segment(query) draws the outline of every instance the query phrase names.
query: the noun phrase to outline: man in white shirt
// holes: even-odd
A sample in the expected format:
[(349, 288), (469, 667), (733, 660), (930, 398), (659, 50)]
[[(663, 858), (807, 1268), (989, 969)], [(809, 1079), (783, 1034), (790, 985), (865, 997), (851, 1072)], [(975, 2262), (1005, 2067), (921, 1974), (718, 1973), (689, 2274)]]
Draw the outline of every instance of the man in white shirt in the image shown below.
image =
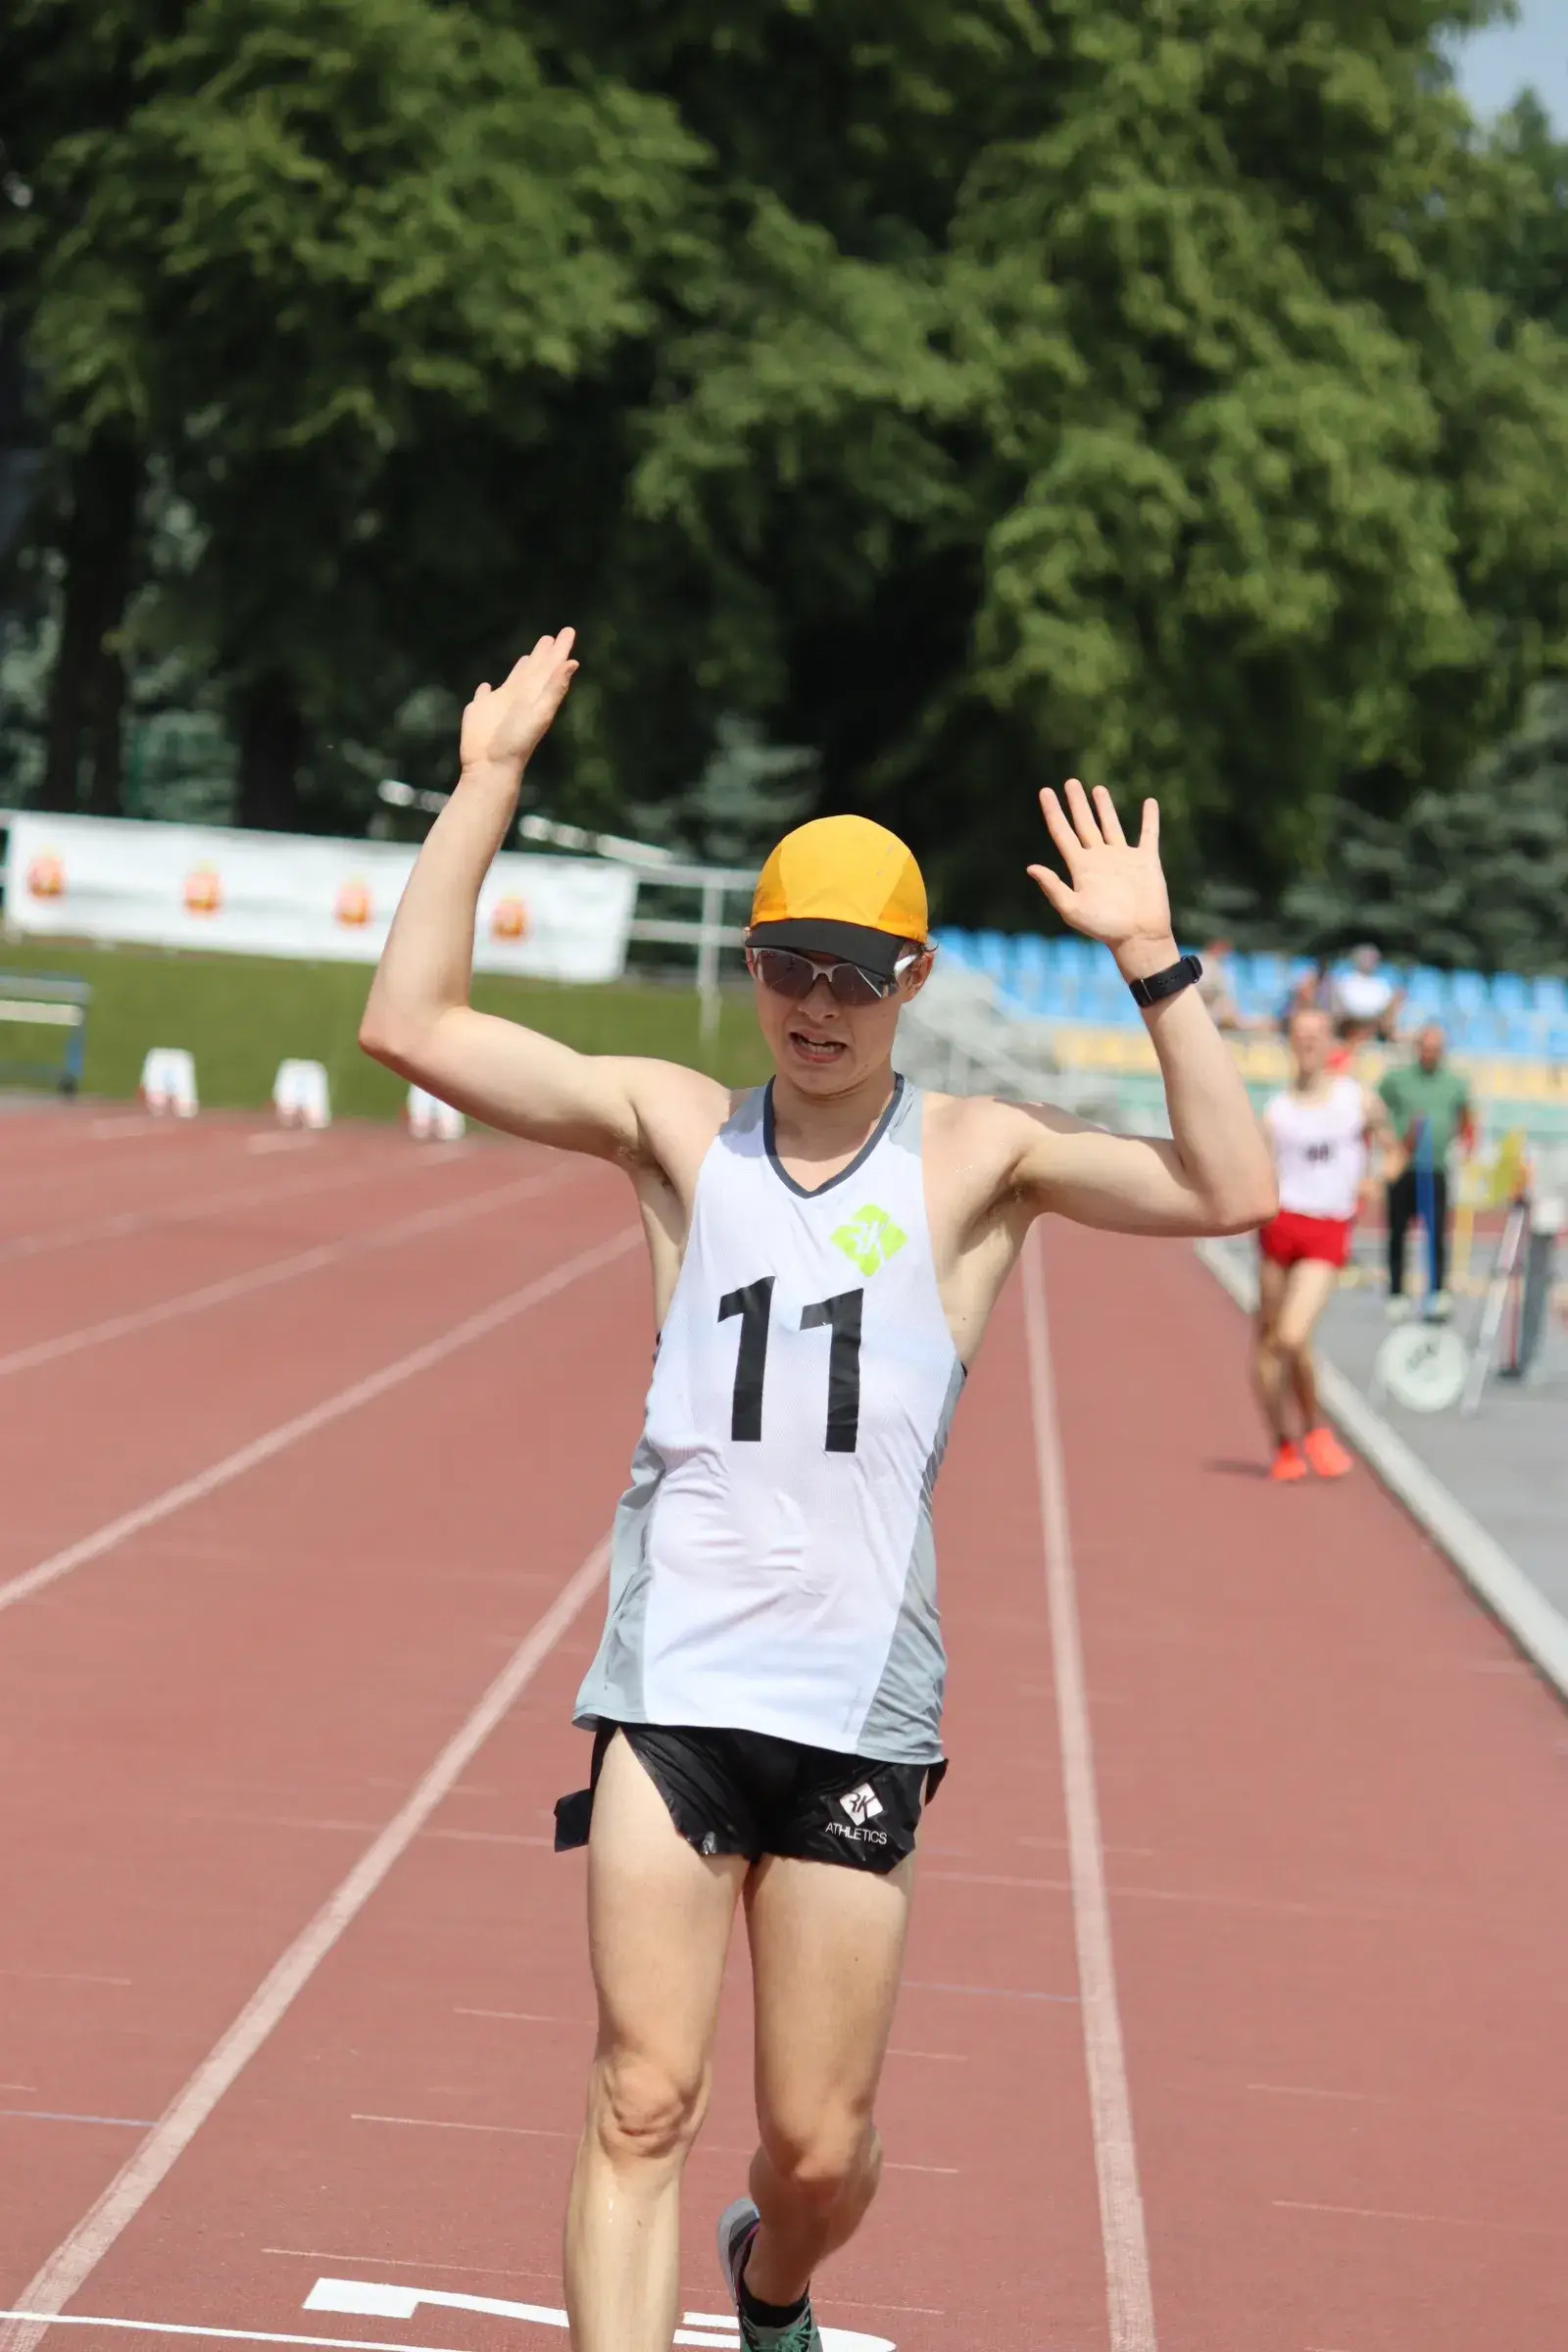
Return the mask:
[(1363, 944), (1352, 950), (1349, 969), (1335, 976), (1331, 986), (1331, 1006), (1342, 1041), (1348, 1045), (1359, 1044), (1374, 1036), (1391, 1038), (1401, 994), (1382, 966), (1381, 953), (1375, 945)]

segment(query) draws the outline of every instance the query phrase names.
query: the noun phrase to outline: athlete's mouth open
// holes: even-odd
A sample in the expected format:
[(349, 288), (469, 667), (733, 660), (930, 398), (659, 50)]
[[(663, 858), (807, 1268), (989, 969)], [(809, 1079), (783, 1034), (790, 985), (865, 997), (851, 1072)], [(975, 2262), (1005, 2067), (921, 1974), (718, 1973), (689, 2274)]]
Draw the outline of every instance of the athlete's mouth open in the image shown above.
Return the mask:
[(804, 1061), (814, 1066), (830, 1066), (849, 1050), (845, 1040), (815, 1035), (793, 1026), (788, 1032), (789, 1043), (797, 1055)]

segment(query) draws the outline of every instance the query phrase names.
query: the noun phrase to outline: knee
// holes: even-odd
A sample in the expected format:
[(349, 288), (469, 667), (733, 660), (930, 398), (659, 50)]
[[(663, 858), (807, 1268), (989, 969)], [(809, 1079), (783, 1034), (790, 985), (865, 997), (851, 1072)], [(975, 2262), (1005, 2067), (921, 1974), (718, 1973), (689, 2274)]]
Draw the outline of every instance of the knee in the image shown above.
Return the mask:
[(763, 2146), (773, 2172), (799, 2207), (824, 2215), (860, 2190), (873, 2190), (880, 2168), (880, 2146), (872, 2124), (864, 2117), (848, 2116), (820, 2121), (808, 2132), (763, 2131)]
[(590, 2125), (606, 2153), (616, 2163), (676, 2163), (684, 2156), (699, 2129), (708, 2096), (705, 2073), (685, 2075), (643, 2053), (609, 2052), (596, 2057), (590, 2087)]

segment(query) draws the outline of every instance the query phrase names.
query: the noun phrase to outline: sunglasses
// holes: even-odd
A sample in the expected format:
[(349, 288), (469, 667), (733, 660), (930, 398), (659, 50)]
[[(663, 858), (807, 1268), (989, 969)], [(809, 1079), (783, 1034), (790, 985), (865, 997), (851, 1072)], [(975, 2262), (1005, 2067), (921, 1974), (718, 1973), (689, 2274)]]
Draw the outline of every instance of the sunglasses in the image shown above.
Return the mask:
[(747, 952), (751, 969), (768, 990), (791, 1002), (805, 1001), (818, 979), (826, 979), (832, 998), (846, 1006), (863, 1006), (890, 999), (897, 993), (901, 977), (919, 957), (912, 954), (901, 958), (895, 976), (877, 974), (855, 962), (842, 959), (823, 964), (797, 951), (773, 947), (754, 947)]

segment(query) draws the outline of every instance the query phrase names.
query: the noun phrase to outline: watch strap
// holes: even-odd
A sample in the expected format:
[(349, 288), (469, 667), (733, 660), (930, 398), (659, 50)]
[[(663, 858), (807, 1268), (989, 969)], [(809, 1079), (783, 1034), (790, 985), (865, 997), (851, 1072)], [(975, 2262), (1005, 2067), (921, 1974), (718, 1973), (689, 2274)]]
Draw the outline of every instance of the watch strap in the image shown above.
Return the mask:
[(1159, 971), (1128, 983), (1134, 1000), (1142, 1006), (1147, 1008), (1179, 993), (1199, 980), (1202, 972), (1201, 961), (1196, 954), (1186, 953), (1175, 962)]

